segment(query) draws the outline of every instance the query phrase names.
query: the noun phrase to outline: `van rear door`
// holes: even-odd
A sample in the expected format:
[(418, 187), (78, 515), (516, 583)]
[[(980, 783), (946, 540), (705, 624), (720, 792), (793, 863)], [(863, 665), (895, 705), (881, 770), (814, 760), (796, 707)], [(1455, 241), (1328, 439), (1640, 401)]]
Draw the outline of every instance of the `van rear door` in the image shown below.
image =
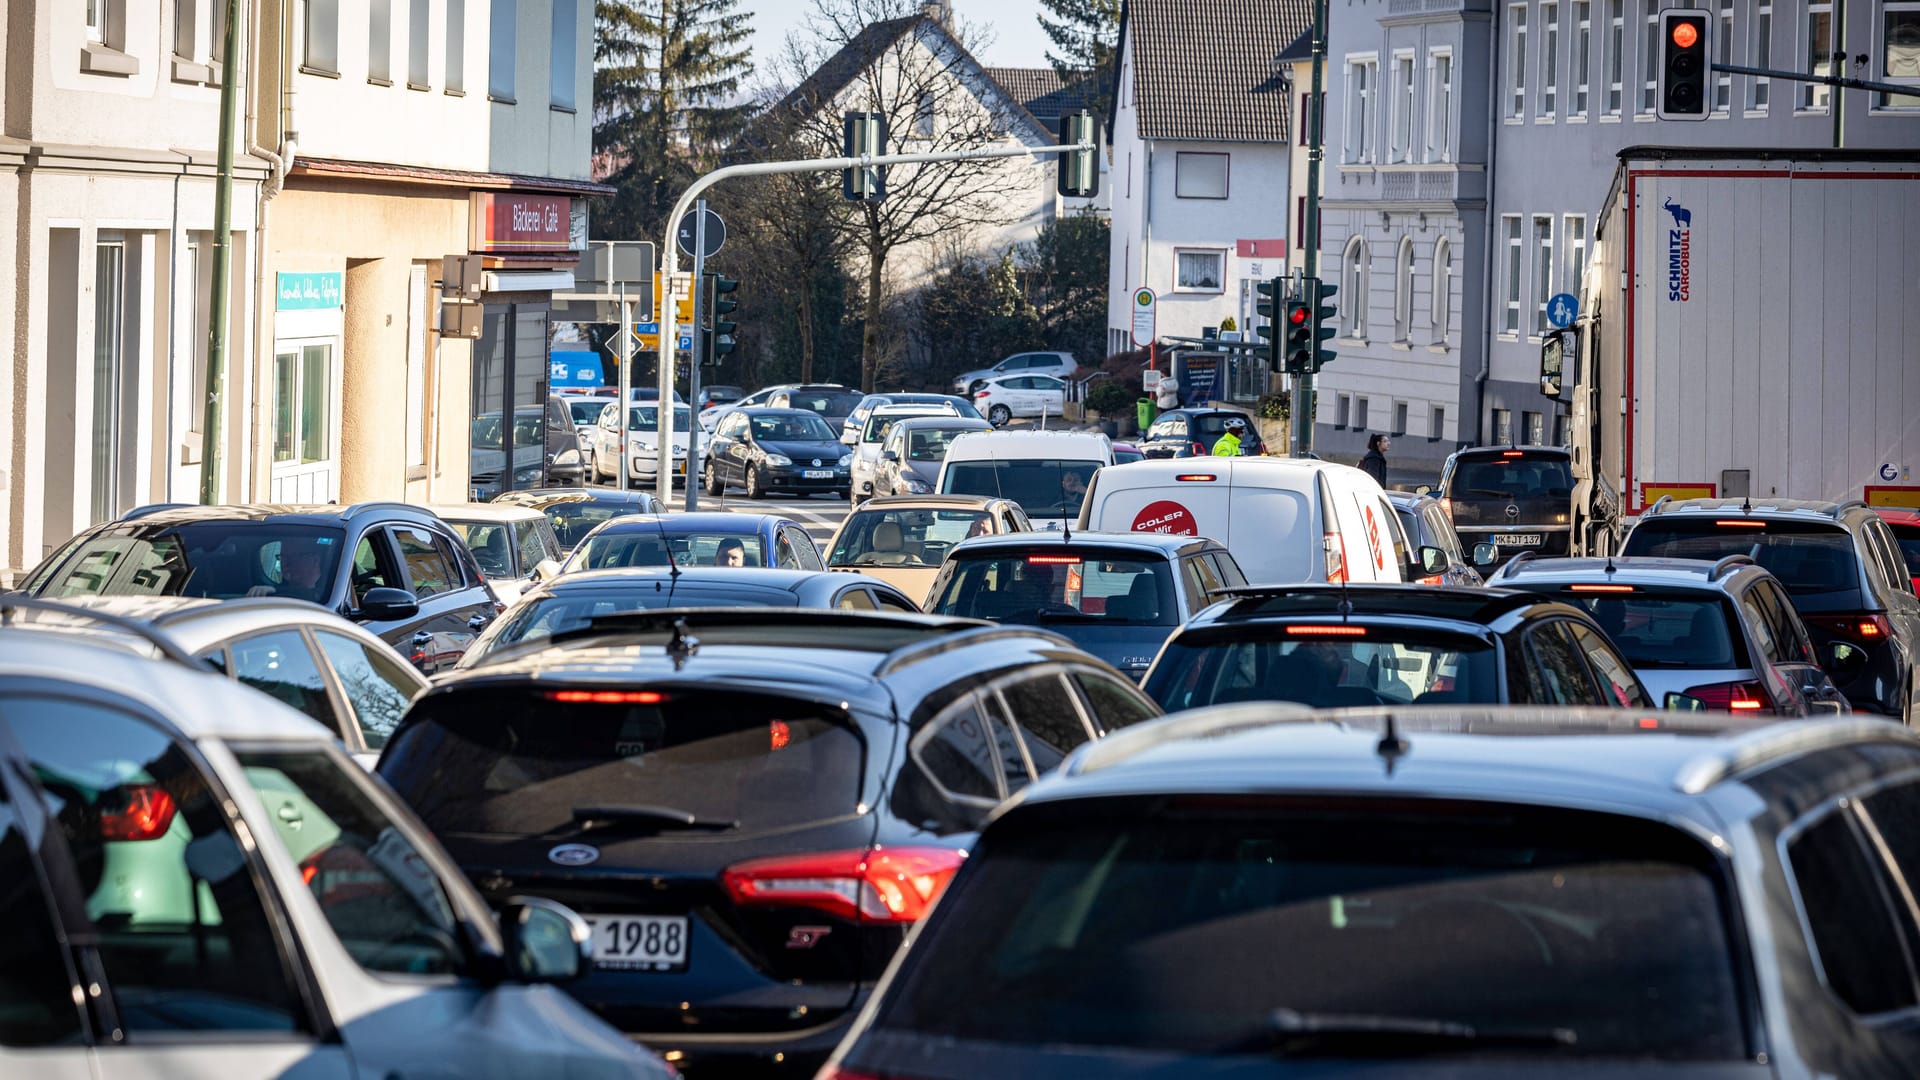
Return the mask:
[(1082, 527), (1111, 532), (1144, 532), (1209, 537), (1225, 541), (1232, 527), (1231, 468), (1226, 458), (1216, 465), (1202, 458), (1191, 468), (1177, 475), (1193, 479), (1168, 481), (1159, 476), (1144, 484), (1127, 476), (1125, 469), (1102, 469), (1097, 475)]

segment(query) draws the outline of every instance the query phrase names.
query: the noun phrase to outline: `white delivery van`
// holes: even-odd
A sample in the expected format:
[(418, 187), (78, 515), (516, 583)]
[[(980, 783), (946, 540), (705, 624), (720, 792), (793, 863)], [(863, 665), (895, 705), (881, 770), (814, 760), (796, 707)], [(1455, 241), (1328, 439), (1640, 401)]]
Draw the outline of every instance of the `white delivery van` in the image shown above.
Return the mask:
[(1251, 584), (1310, 582), (1401, 582), (1407, 580), (1411, 551), (1383, 491), (1371, 477), (1353, 467), (1311, 459), (1264, 457), (1149, 459), (1101, 470), (1094, 477), (1076, 528), (1101, 531), (1146, 531), (1211, 537), (1225, 544)]
[(1114, 464), (1112, 443), (1104, 433), (1077, 431), (983, 431), (960, 434), (951, 441), (938, 478), (937, 492), (1007, 498), (1019, 504), (1035, 529), (1058, 529), (1080, 512), (1085, 494), (1095, 471)]

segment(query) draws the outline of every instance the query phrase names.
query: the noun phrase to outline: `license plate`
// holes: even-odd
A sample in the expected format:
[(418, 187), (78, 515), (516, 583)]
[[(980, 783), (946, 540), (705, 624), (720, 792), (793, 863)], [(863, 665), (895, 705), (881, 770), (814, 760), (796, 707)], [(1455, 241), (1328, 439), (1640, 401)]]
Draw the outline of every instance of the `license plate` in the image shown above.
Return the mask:
[(1492, 541), (1498, 546), (1539, 546), (1542, 542), (1543, 538), (1541, 534), (1526, 533), (1495, 533)]
[(833, 470), (827, 469), (810, 469), (803, 471), (803, 478), (810, 479), (830, 479), (834, 475)]
[(681, 916), (584, 915), (591, 929), (595, 965), (604, 968), (650, 971), (683, 970), (687, 965), (689, 918)]

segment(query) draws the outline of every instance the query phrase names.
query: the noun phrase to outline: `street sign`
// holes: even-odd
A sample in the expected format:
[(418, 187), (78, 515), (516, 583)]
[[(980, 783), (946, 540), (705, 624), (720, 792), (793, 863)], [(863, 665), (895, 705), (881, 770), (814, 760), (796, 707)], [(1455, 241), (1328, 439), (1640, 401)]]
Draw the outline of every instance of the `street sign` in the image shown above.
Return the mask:
[(1150, 287), (1142, 287), (1134, 290), (1133, 297), (1131, 328), (1132, 343), (1137, 347), (1144, 348), (1150, 346), (1157, 338), (1156, 294)]
[(1549, 324), (1554, 329), (1564, 328), (1572, 325), (1578, 313), (1578, 302), (1576, 297), (1568, 293), (1561, 293), (1551, 296), (1547, 303), (1547, 312)]
[[(636, 347), (643, 350), (657, 351), (658, 345), (659, 326), (657, 322), (633, 323), (632, 334), (636, 342)], [(677, 333), (677, 349), (685, 351), (692, 349), (691, 331), (687, 330)]]
[[(711, 257), (719, 251), (724, 243), (726, 232), (724, 223), (717, 213), (709, 209), (706, 213), (704, 257)], [(696, 233), (697, 211), (690, 211), (681, 218), (676, 230), (676, 240), (681, 251), (691, 257), (697, 254), (694, 249)]]

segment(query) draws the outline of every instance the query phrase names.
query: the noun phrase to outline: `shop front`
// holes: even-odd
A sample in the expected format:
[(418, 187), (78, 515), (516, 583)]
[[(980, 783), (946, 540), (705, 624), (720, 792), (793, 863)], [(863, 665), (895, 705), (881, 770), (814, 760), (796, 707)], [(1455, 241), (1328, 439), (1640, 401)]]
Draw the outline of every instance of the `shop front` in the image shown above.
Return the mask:
[(272, 351), (267, 373), (270, 390), (270, 467), (269, 494), (272, 502), (320, 504), (338, 500), (340, 488), (340, 425), (343, 367), (340, 361), (344, 319), (344, 273), (340, 271), (277, 272), (275, 279)]

